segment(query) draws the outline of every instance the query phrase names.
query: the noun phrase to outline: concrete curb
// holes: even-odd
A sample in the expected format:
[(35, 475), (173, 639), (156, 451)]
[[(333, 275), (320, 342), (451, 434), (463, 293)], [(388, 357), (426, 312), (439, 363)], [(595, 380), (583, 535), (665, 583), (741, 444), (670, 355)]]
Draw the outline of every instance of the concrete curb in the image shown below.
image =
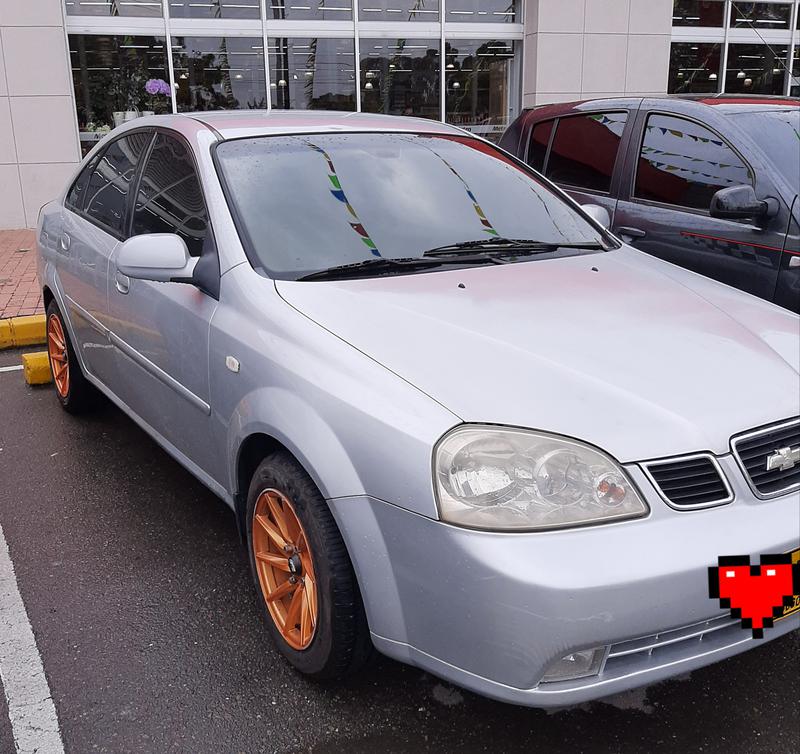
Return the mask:
[(30, 316), (23, 316), (0, 320), (0, 349), (46, 343), (45, 315), (32, 315)]
[(23, 354), (22, 359), (24, 379), (30, 385), (40, 385), (50, 383), (52, 378), (47, 351), (42, 351)]

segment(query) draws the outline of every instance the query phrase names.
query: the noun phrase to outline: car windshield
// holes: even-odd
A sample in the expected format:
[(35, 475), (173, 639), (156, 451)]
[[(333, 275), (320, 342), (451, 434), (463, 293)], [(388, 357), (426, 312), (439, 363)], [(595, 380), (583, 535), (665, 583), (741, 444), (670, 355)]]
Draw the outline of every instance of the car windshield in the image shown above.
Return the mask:
[[(551, 247), (551, 256), (565, 246), (597, 249), (607, 243), (599, 231), (555, 193), (493, 146), (467, 136), (397, 133), (328, 133), (308, 135), (270, 136), (226, 141), (217, 146), (216, 157), (238, 226), (253, 263), (277, 279), (295, 279), (330, 268), (381, 259), (380, 274), (395, 274), (424, 266), (392, 264), (389, 259), (424, 260), (428, 266), (443, 265), (448, 250), (454, 255), (472, 256), (510, 254), (509, 249), (522, 251), (519, 241)], [(539, 254), (517, 259), (539, 259)], [(505, 246), (501, 239), (514, 239)]]
[(796, 194), (800, 180), (800, 107), (789, 110), (739, 113), (735, 115), (736, 121), (763, 150), (776, 170), (782, 174)]

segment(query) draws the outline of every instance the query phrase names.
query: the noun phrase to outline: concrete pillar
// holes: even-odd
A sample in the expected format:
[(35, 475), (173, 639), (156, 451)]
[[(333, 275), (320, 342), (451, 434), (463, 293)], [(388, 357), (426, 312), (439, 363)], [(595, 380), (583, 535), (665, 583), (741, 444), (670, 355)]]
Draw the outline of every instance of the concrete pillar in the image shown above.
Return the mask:
[(632, 95), (664, 94), (667, 88), (673, 0), (527, 0), (525, 19), (525, 59), (523, 75), (523, 105), (527, 107), (554, 102), (627, 94)]
[(64, 30), (63, 0), (0, 0), (0, 228), (34, 227), (40, 206), (57, 195), (81, 158), (69, 58)]

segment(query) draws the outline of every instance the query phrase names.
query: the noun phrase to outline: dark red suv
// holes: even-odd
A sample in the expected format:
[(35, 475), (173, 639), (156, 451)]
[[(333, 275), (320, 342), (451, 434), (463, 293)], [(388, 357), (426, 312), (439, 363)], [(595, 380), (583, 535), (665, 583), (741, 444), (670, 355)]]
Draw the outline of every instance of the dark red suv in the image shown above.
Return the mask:
[(615, 98), (545, 106), (524, 111), (502, 136), (501, 145), (567, 191), (578, 203), (602, 205), (609, 213), (613, 233), (637, 248), (800, 313), (800, 99), (716, 95), (703, 97)]

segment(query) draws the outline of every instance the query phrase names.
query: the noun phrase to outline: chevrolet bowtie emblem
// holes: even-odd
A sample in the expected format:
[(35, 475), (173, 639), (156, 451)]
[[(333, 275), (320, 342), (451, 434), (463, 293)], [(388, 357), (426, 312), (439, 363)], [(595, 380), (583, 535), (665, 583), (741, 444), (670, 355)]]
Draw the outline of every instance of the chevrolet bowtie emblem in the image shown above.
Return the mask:
[(793, 468), (795, 465), (800, 463), (800, 446), (788, 447), (778, 449), (767, 457), (766, 470), (770, 471), (774, 470), (787, 471)]

